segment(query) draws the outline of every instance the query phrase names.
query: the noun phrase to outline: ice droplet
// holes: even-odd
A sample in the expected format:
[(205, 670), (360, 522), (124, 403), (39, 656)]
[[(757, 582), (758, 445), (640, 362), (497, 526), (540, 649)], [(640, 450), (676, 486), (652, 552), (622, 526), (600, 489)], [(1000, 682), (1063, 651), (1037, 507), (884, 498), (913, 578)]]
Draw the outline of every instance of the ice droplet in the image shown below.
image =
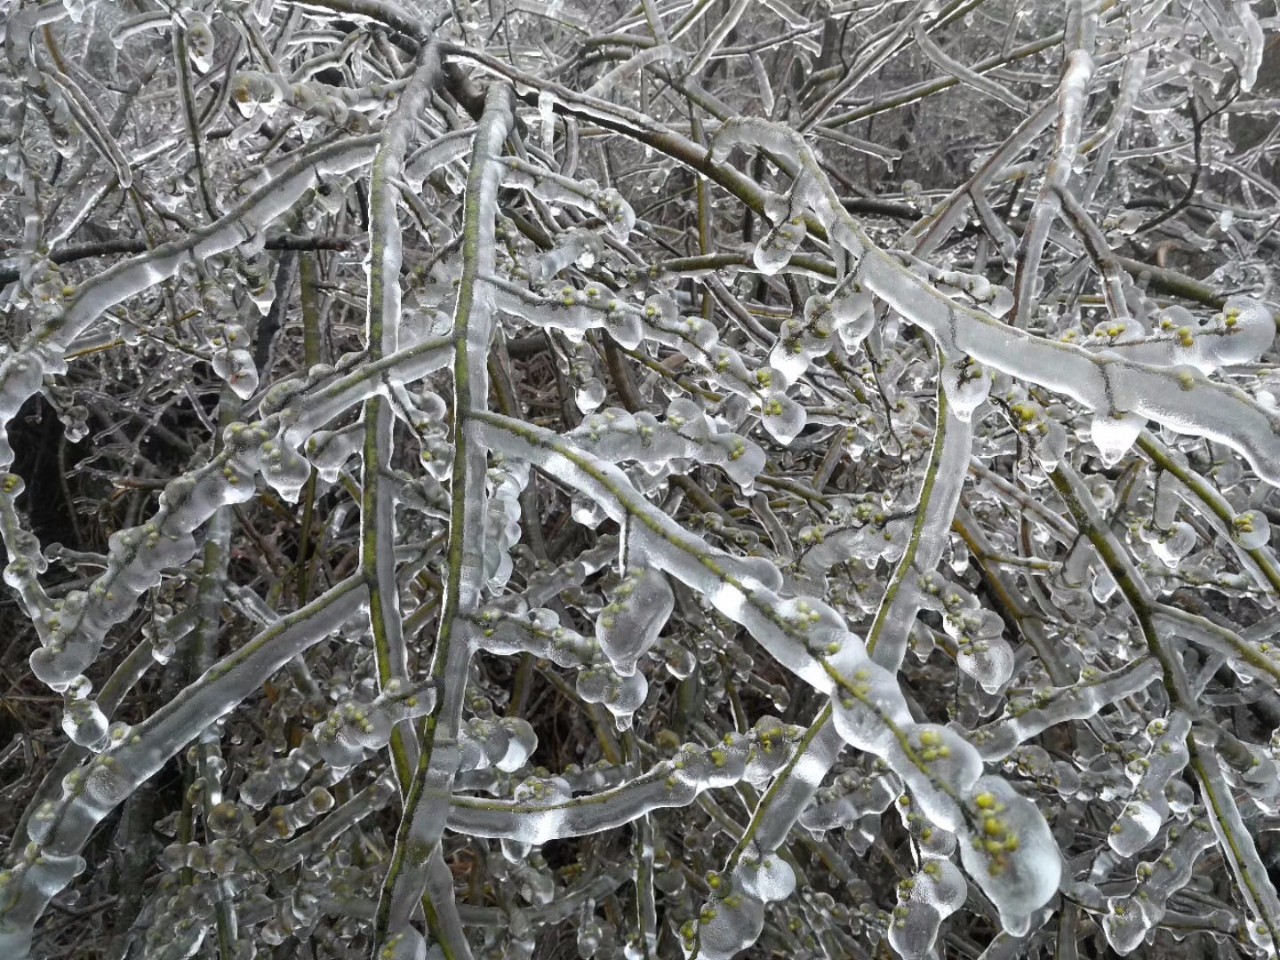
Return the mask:
[(575, 397), (578, 408), (585, 414), (589, 414), (593, 412), (602, 404), (606, 397), (606, 389), (603, 383), (597, 378), (593, 377), (585, 382), (577, 391)]
[(707, 901), (701, 913), (697, 931), (700, 954), (708, 960), (729, 960), (756, 942), (762, 932), (764, 923), (764, 904), (744, 891), (733, 890), (723, 897), (714, 897)]
[(774, 275), (786, 267), (795, 251), (807, 236), (807, 229), (802, 217), (793, 217), (779, 224), (763, 236), (757, 244), (753, 252), (753, 263), (760, 272), (766, 275)]
[(779, 390), (761, 397), (761, 417), (763, 426), (781, 445), (789, 445), (804, 428), (808, 419), (804, 407)]
[(1002, 777), (984, 776), (973, 786), (968, 816), (981, 826), (960, 848), (963, 865), (997, 908), (1006, 931), (1015, 936), (1022, 936), (1029, 930), (1031, 914), (1043, 906), (1057, 891), (1062, 871), (1061, 857), (1057, 843), (1035, 804), (1018, 794)]
[(797, 886), (794, 870), (774, 851), (762, 857), (755, 851), (744, 855), (735, 874), (735, 884), (741, 885), (746, 893), (765, 903), (782, 901), (791, 896)]
[(1270, 535), (1270, 523), (1260, 511), (1250, 510), (1237, 514), (1232, 521), (1232, 535), (1234, 540), (1242, 549), (1249, 550), (1261, 549), (1269, 543)]
[(1146, 423), (1145, 418), (1129, 413), (1100, 411), (1093, 416), (1091, 423), (1091, 439), (1098, 448), (1103, 463), (1108, 466), (1113, 466), (1118, 463), (1133, 445)]
[(601, 611), (596, 624), (596, 636), (601, 648), (619, 674), (627, 678), (635, 673), (637, 662), (654, 644), (674, 607), (674, 595), (664, 575), (651, 567), (634, 567), (612, 592), (611, 602)]

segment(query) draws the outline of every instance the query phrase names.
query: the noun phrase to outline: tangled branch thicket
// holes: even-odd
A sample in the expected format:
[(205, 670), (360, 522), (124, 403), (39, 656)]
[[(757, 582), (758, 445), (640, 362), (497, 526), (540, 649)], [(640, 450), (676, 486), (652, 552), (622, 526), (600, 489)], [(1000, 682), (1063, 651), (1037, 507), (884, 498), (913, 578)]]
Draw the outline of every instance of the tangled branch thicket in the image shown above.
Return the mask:
[(6, 551), (0, 715), (0, 958), (86, 958), (733, 958), (1276, 957), (1280, 939), (1274, 832), (1280, 831), (1280, 573), (1269, 526), (1280, 514), (1280, 375), (1274, 350), (1279, 66), (1273, 4), (1218, 0), (847, 0), (650, 0), (614, 2), (288, 0), (3, 0), (0, 424), (0, 530)]

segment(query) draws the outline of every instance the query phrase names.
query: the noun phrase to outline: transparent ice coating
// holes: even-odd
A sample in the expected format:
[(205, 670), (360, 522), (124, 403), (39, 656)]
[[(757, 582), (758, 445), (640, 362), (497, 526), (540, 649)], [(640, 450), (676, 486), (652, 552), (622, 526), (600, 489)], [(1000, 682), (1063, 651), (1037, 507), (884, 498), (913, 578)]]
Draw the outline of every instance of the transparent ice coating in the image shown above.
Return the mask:
[(1139, 434), (1147, 426), (1144, 419), (1132, 414), (1121, 414), (1114, 411), (1095, 413), (1091, 423), (1091, 438), (1098, 449), (1104, 465), (1112, 466), (1119, 462), (1131, 449)]
[(917, 960), (937, 956), (936, 944), (941, 922), (963, 905), (967, 895), (967, 885), (960, 870), (949, 859), (929, 858), (915, 875), (898, 883), (898, 905), (893, 909), (888, 931), (888, 939), (895, 952), (905, 960)]
[(764, 926), (765, 909), (762, 901), (749, 893), (734, 886), (731, 881), (722, 879), (716, 894), (704, 902), (695, 925), (691, 924), (682, 929), (683, 946), (687, 954), (691, 952), (691, 947), (696, 943), (699, 955), (712, 960), (728, 960), (756, 942)]
[(62, 722), (62, 728), (75, 744), (94, 750), (100, 749), (107, 741), (109, 724), (107, 718), (95, 700), (89, 697), (89, 684), (87, 678), (81, 676), (64, 692), (64, 710)]
[(501, 160), (504, 166), (502, 177), (503, 185), (520, 187), (554, 208), (568, 204), (580, 208), (601, 218), (617, 239), (626, 239), (635, 223), (635, 213), (619, 192), (611, 188), (602, 189), (595, 181), (578, 181), (516, 158), (508, 157)]
[(1221, 313), (1207, 317), (1197, 317), (1188, 309), (1174, 305), (1162, 311), (1150, 334), (1132, 322), (1121, 331), (1121, 325), (1114, 322), (1103, 322), (1084, 345), (1111, 351), (1120, 356), (1157, 366), (1174, 367), (1188, 365), (1207, 375), (1221, 368), (1256, 362), (1272, 344), (1275, 336), (1275, 322), (1271, 313), (1264, 305), (1249, 297), (1234, 296), (1227, 299)]
[(800, 825), (817, 834), (833, 829), (850, 826), (872, 814), (882, 814), (902, 793), (901, 782), (891, 775), (862, 778), (846, 774), (836, 778), (830, 787), (818, 791), (812, 804), (806, 806), (799, 819)]
[(1168, 831), (1166, 846), (1158, 860), (1137, 864), (1138, 885), (1134, 896), (1109, 898), (1108, 914), (1103, 917), (1102, 926), (1108, 942), (1117, 953), (1127, 955), (1143, 943), (1148, 933), (1164, 917), (1169, 897), (1190, 883), (1197, 860), (1214, 842), (1214, 831), (1205, 820), (1197, 819), (1187, 824), (1179, 824)]
[(794, 870), (786, 861), (776, 854), (761, 854), (757, 849), (748, 851), (741, 859), (734, 875), (736, 884), (747, 894), (764, 903), (783, 901), (789, 898), (795, 891), (796, 881)]
[(765, 275), (774, 275), (787, 266), (792, 256), (806, 237), (807, 231), (803, 217), (795, 216), (777, 224), (759, 240), (753, 251), (753, 262), (758, 270)]
[[(1268, 493), (1232, 457), (1238, 450), (1276, 479), (1268, 307), (1233, 296), (1223, 313), (1168, 301), (1264, 287), (1247, 255), (1198, 286), (1168, 290), (1172, 269), (1108, 264), (1105, 242), (1143, 242), (1155, 211), (1117, 209), (1100, 173), (1146, 163), (1119, 134), (1131, 112), (1168, 134), (1171, 171), (1188, 156), (1187, 127), (1256, 80), (1268, 25), (1244, 3), (1206, 0), (1188, 22), (1211, 38), (1188, 38), (1177, 9), (1067, 11), (1064, 84), (1055, 92), (1048, 58), (1037, 119), (975, 161), (955, 194), (901, 185), (919, 230), (886, 228), (873, 197), (828, 184), (857, 140), (825, 109), (880, 110), (882, 100), (836, 104), (915, 32), (930, 64), (954, 68), (958, 94), (997, 89), (963, 62), (970, 42), (888, 14), (888, 43), (867, 49), (825, 104), (792, 103), (755, 48), (723, 48), (748, 0), (703, 28), (714, 6), (642, 10), (620, 27), (643, 41), (561, 83), (526, 73), (539, 58), (487, 38), (484, 5), (468, 7), (447, 55), (456, 75), (413, 119), (424, 145), (386, 193), (405, 216), (405, 287), (421, 297), (403, 350), (372, 360), (349, 335), (338, 365), (280, 383), (302, 319), (291, 308), (260, 388), (247, 360), (254, 321), (283, 302), (268, 277), (285, 252), (319, 265), (323, 323), (353, 331), (365, 184), (356, 180), (373, 138), (338, 165), (328, 162), (407, 99), (404, 56), (424, 28), (393, 4), (365, 4), (354, 28), (322, 11), (259, 0), (221, 25), (191, 3), (124, 22), (114, 32), (124, 73), (157, 41), (201, 94), (190, 136), (118, 125), (155, 91), (89, 87), (86, 66), (59, 72), (51, 39), (74, 61), (85, 1), (15, 7), (3, 29), (18, 86), (6, 87), (0, 166), (28, 229), (3, 269), (17, 269), (10, 318), (33, 333), (0, 357), (0, 404), (9, 422), (42, 389), (76, 443), (100, 411), (62, 394), (92, 369), (167, 379), (186, 362), (135, 307), (160, 306), (258, 417), (233, 433), (224, 453), (194, 430), (195, 466), (159, 492), (131, 486), (119, 500), (144, 502), (98, 556), (45, 550), (20, 515), (20, 483), (4, 482), (6, 580), (32, 623), (33, 668), (63, 696), (65, 734), (110, 762), (89, 758), (36, 807), (7, 874), (0, 954), (22, 955), (41, 910), (78, 870), (90, 828), (192, 735), (211, 736), (210, 721), (244, 700), (264, 729), (227, 726), (228, 757), (258, 750), (225, 789), (245, 794), (204, 824), (219, 840), (180, 845), (168, 858), (194, 877), (145, 901), (146, 955), (168, 958), (214, 948), (237, 958), (305, 936), (330, 949), (377, 913), (380, 862), (331, 840), (400, 793), (386, 758), (361, 747), (359, 770), (332, 766), (286, 716), (312, 723), (334, 702), (363, 711), (373, 694), (364, 601), (286, 617), (341, 574), (332, 554), (351, 544), (362, 426), (340, 418), (365, 399), (386, 398), (412, 456), (392, 469), (406, 619), (429, 628), (438, 596), (455, 424), (497, 424), (458, 410), (450, 325), (468, 232), (456, 230), (473, 85), (515, 86), (521, 121), (540, 120), (542, 137), (512, 137), (504, 192), (485, 198), (499, 239), (474, 293), (510, 304), (492, 356), (514, 379), (514, 395), (489, 395), (478, 363), (479, 399), (563, 432), (500, 441), (472, 477), (486, 533), (467, 569), (485, 604), (461, 620), (480, 654), (445, 684), (465, 701), (463, 801), (455, 823), (496, 831), (509, 868), (453, 857), (431, 893), (444, 908), (430, 955), (506, 956), (533, 956), (541, 924), (579, 915), (583, 954), (654, 956), (657, 927), (644, 912), (656, 886), (713, 956), (772, 928), (761, 950), (852, 956), (883, 934), (903, 956), (936, 949), (932, 872), (955, 873), (954, 845), (977, 838), (970, 882), (986, 882), (1012, 931), (1029, 911), (996, 882), (1028, 847), (1010, 825), (1025, 809), (972, 776), (998, 766), (1055, 819), (1059, 842), (1085, 856), (1082, 823), (1120, 822), (1122, 839), (1096, 850), (1099, 884), (1128, 882), (1120, 856), (1216, 804), (1223, 851), (1243, 892), (1260, 869), (1248, 837), (1276, 811), (1275, 764), (1259, 746), (1212, 730), (1215, 712), (1264, 710), (1275, 678)], [(153, 721), (134, 712), (137, 662), (185, 670), (188, 639), (204, 630), (181, 610), (210, 517), (235, 513), (273, 550), (236, 549), (233, 571), (285, 571), (275, 592), (239, 585), (202, 600), (226, 624), (227, 652)], [(567, 704), (577, 683), (637, 724), (634, 738), (596, 729), (616, 763), (510, 783), (537, 745), (530, 728), (474, 709), (478, 689), (536, 709), (549, 681)], [(67, 241), (129, 179), (163, 226), (144, 255), (113, 252), (98, 278)], [(901, 797), (912, 812), (901, 928), (846, 862), (881, 838), (879, 814)], [(596, 637), (616, 575), (655, 570), (679, 596), (667, 626)], [(552, 810), (581, 827), (618, 823), (629, 842), (574, 881), (545, 863), (526, 837), (560, 837)], [(1019, 279), (1034, 334), (1006, 322), (1018, 239), (991, 209), (993, 183), (1037, 188), (1026, 205), (1046, 266)], [(793, 731), (714, 755), (717, 736), (786, 701), (835, 715), (792, 760)], [(1178, 666), (1187, 667), (1200, 736), (1221, 774), (1157, 770), (1186, 743), (1139, 732), (1152, 714), (1177, 719)], [(1202, 230), (1187, 228), (1195, 204), (1160, 225), (1202, 254), (1251, 247), (1256, 211), (1216, 199)], [(1103, 481), (1090, 491), (1124, 562), (1098, 554), (1044, 482), (1060, 463)], [(962, 512), (912, 505), (934, 427), (937, 380), (951, 415), (976, 425), (936, 473), (936, 497), (963, 496)], [(1168, 912), (1140, 924), (1261, 938), (1275, 905), (1238, 893), (1252, 922), (1233, 933), (1230, 911)], [(1075, 149), (1088, 52), (1121, 92), (1094, 102), (1107, 125)], [(685, 867), (716, 858), (744, 823), (756, 837), (707, 897)], [(636, 214), (622, 194), (585, 180), (601, 166), (627, 196), (688, 179), (699, 193)], [(1075, 192), (1085, 219), (1108, 216), (1100, 249), (1056, 221), (1053, 183)], [(1242, 99), (1206, 133), (1206, 157), (1234, 172), (1226, 128), (1267, 101)], [(918, 592), (934, 567), (982, 599), (932, 607)], [(289, 536), (309, 466), (320, 472), (313, 538)], [(731, 118), (740, 81), (772, 116), (797, 107), (793, 127)], [(1096, 921), (1124, 926), (1096, 885), (1067, 881), (1066, 889)], [(1178, 513), (1144, 489), (1150, 475), (1189, 469)], [(536, 10), (539, 29), (592, 32), (580, 14), (557, 2)], [(496, 902), (452, 904), (449, 885), (492, 873)], [(820, 24), (778, 0), (760, 8), (805, 40)], [(242, 288), (188, 316), (187, 287), (206, 282)], [(830, 871), (832, 896), (795, 882), (785, 855), (799, 847), (806, 874)], [(58, 173), (47, 179), (22, 151), (45, 126)], [(884, 605), (895, 631), (877, 633), (873, 670), (857, 636)], [(398, 922), (387, 955), (426, 956), (422, 936)], [(204, 422), (208, 371), (194, 362), (198, 382), (178, 407)], [(262, 678), (332, 630), (343, 638), (263, 684)], [(346, 778), (367, 777), (380, 788), (325, 810)], [(255, 868), (226, 845), (254, 830), (263, 845)], [(648, 777), (676, 741), (694, 741), (662, 770), (668, 805)], [(1010, 932), (982, 929), (994, 958), (1022, 948)], [(686, 232), (664, 254), (649, 242), (679, 217)], [(189, 799), (195, 814), (219, 785), (202, 772)], [(914, 246), (883, 255), (861, 224)], [(1229, 182), (1253, 191), (1258, 148)], [(729, 519), (711, 514), (677, 475), (707, 490)], [(1172, 467), (1135, 427), (1150, 425), (1172, 449)], [(635, 880), (636, 910), (613, 910), (619, 888)], [(1105, 311), (1114, 315), (1087, 336), (1055, 342)], [(945, 242), (971, 209), (978, 218), (960, 245)], [(208, 340), (243, 309), (234, 343)], [(535, 908), (581, 898), (590, 905), (559, 915)], [(210, 172), (215, 204), (188, 203)], [(435, 373), (428, 402), (403, 384)], [(310, 669), (332, 700), (301, 693)], [(984, 471), (1013, 480), (981, 486), (960, 479)], [(279, 815), (248, 813), (282, 792)], [(681, 84), (705, 117), (678, 109)], [(136, 729), (106, 725), (122, 705)], [(1162, 686), (1158, 645), (1174, 653)], [(1058, 142), (1038, 136), (1062, 113)], [(865, 489), (870, 517), (847, 507)], [(145, 619), (140, 648), (125, 625)], [(1134, 629), (1145, 608), (1158, 630)], [(520, 452), (542, 472), (530, 484)], [(1134, 900), (1169, 898), (1155, 885)]]
[(769, 355), (769, 365), (780, 372), (787, 382), (795, 382), (803, 375), (812, 361), (830, 351), (832, 334), (838, 329), (842, 329), (843, 325), (838, 323), (839, 317), (829, 299), (815, 295), (806, 300), (801, 320), (789, 319), (784, 321), (778, 338)]
[(632, 566), (625, 577), (612, 591), (610, 603), (603, 608), (596, 622), (596, 640), (620, 676), (627, 677), (635, 675), (637, 662), (654, 644), (674, 607), (674, 595), (664, 575), (657, 570), (642, 566)]
[(624, 677), (615, 671), (599, 667), (587, 667), (579, 672), (577, 682), (577, 692), (586, 702), (603, 704), (612, 714), (620, 730), (629, 729), (632, 725), (634, 713), (643, 703), (648, 692), (648, 682), (644, 674), (636, 672)]
[(977, 597), (960, 587), (945, 583), (935, 575), (921, 579), (920, 599), (923, 606), (942, 611), (944, 631), (957, 642), (956, 662), (959, 669), (974, 678), (989, 693), (995, 693), (1010, 680), (1015, 660), (1012, 649), (1003, 638), (1004, 623), (999, 614), (982, 608)]
[(1280, 483), (1280, 419), (1238, 391), (1196, 373), (1128, 360), (1111, 351), (1096, 355), (1068, 343), (1046, 340), (1013, 328), (952, 301), (917, 278), (899, 261), (875, 251), (862, 258), (860, 272), (864, 284), (910, 321), (928, 332), (944, 350), (965, 353), (991, 368), (1062, 393), (1094, 411), (1094, 438), (1105, 458), (1118, 457), (1130, 447), (1147, 418), (1176, 431), (1220, 441), (1243, 455), (1258, 474), (1272, 484)]
[(341, 768), (352, 766), (363, 758), (365, 751), (382, 747), (390, 740), (392, 730), (400, 721), (426, 715), (435, 706), (436, 694), (433, 685), (407, 687), (394, 677), (373, 701), (366, 704), (348, 702), (336, 707), (325, 721), (314, 729), (315, 745), (320, 757), (331, 766)]
[(975, 730), (971, 738), (984, 759), (993, 760), (1008, 756), (1019, 744), (1054, 725), (1071, 720), (1087, 719), (1109, 704), (1140, 691), (1160, 676), (1160, 665), (1152, 658), (1141, 657), (1107, 674), (1090, 667), (1083, 670), (1078, 684), (1037, 693), (1029, 702), (1010, 704), (1005, 716)]
[(756, 734), (730, 735), (711, 748), (685, 744), (671, 760), (664, 761), (619, 786), (581, 797), (572, 797), (569, 783), (562, 778), (528, 778), (515, 790), (511, 800), (456, 795), (449, 816), (449, 829), (526, 844), (541, 844), (558, 837), (584, 836), (634, 821), (652, 810), (686, 805), (704, 791), (731, 786), (742, 779)]
[(974, 784), (967, 800), (967, 822), (975, 826), (959, 832), (961, 860), (966, 870), (996, 906), (1005, 930), (1019, 937), (1029, 929), (1031, 918), (1057, 891), (1062, 872), (1062, 862), (1056, 841), (1043, 817), (1032, 802), (1021, 796), (1003, 779), (985, 775)]
[(1127, 772), (1134, 783), (1134, 791), (1108, 835), (1108, 843), (1121, 857), (1133, 856), (1154, 839), (1169, 814), (1169, 804), (1165, 796), (1166, 785), (1186, 767), (1189, 757), (1185, 741), (1191, 725), (1186, 712), (1178, 710), (1167, 719), (1154, 720), (1148, 727), (1147, 733), (1151, 740), (1151, 749), (1147, 756), (1129, 763)]
[[(969, 792), (982, 773), (982, 761), (976, 749), (952, 729), (914, 723), (895, 677), (868, 659), (859, 639), (848, 632), (840, 617), (823, 603), (809, 599), (781, 600), (766, 586), (734, 574), (728, 558), (719, 559), (716, 566), (687, 560), (685, 550), (703, 556), (715, 554), (661, 514), (649, 509), (618, 471), (594, 465), (587, 470), (571, 445), (529, 425), (518, 425), (487, 415), (483, 419), (488, 442), (529, 458), (567, 483), (589, 493), (620, 520), (628, 514), (645, 517), (647, 554), (660, 558), (666, 572), (705, 593), (722, 612), (745, 625), (776, 658), (803, 679), (833, 697), (835, 727), (850, 746), (877, 754), (904, 780), (929, 817), (945, 829), (964, 832)], [(1033, 804), (1020, 798), (999, 777), (990, 780), (1018, 833), (1027, 835), (1026, 855), (1013, 844), (1001, 850), (996, 870), (986, 863), (980, 875), (973, 873), (990, 853), (969, 855), (969, 872), (998, 904), (1009, 923), (1024, 930), (1031, 913), (1045, 902), (1056, 887), (1061, 865), (1046, 825)], [(1010, 873), (1020, 877), (1018, 885), (1007, 882)]]

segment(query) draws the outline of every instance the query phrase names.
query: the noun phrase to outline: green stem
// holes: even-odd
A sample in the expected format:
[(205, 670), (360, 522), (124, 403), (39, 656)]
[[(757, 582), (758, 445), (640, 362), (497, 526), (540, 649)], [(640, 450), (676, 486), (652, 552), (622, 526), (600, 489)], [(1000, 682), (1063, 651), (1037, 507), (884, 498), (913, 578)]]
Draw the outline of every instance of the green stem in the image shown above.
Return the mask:
[(427, 882), (430, 862), (439, 856), (440, 837), (445, 826), (458, 755), (457, 741), (465, 693), (470, 646), (454, 633), (478, 605), (483, 567), (486, 448), (471, 436), (471, 416), (485, 407), (488, 396), (486, 367), (491, 325), (486, 302), (475, 295), (480, 278), (493, 272), (498, 174), (495, 163), (514, 121), (510, 90), (503, 84), (489, 86), (483, 115), (477, 127), (463, 210), (462, 272), (454, 314), (453, 345), (454, 376), (453, 465), (444, 595), (430, 672), (439, 685), (438, 701), (424, 723), (422, 745), (381, 892), (375, 923), (375, 950), (381, 950), (388, 937), (406, 928), (414, 905), (421, 897), (431, 929), (448, 960), (461, 960), (468, 949), (447, 935), (457, 924), (448, 923), (442, 912), (456, 913), (456, 904), (436, 901)]

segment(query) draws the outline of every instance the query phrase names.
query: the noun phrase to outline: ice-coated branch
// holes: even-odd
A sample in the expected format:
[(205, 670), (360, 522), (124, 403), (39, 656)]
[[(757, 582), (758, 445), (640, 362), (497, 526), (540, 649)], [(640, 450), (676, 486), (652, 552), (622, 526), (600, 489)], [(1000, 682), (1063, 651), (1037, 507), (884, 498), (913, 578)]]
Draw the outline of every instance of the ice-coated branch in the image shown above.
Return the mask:
[[(453, 465), (446, 580), (430, 674), (442, 686), (437, 705), (425, 722), (423, 743), (380, 897), (376, 934), (379, 945), (394, 937), (408, 936), (412, 906), (428, 889), (425, 867), (435, 857), (445, 823), (448, 801), (458, 762), (458, 737), (471, 645), (464, 618), (477, 610), (483, 581), (483, 544), (486, 533), (484, 485), (487, 447), (472, 425), (474, 416), (488, 405), (486, 365), (492, 331), (490, 299), (479, 279), (493, 273), (497, 195), (500, 173), (497, 161), (513, 122), (511, 92), (505, 85), (493, 83), (487, 92), (484, 115), (476, 130), (464, 204), (462, 271), (453, 318), (454, 366)], [(466, 954), (466, 941), (445, 940), (450, 956)], [(452, 903), (435, 903), (429, 915), (450, 914), (454, 908)]]
[(1074, 399), (1094, 412), (1094, 436), (1101, 439), (1110, 457), (1123, 453), (1136, 438), (1147, 418), (1179, 432), (1216, 440), (1242, 454), (1258, 474), (1272, 484), (1280, 484), (1280, 416), (1258, 404), (1241, 391), (1187, 369), (1131, 361), (1111, 352), (1096, 354), (1066, 343), (1051, 341), (1015, 329), (955, 302), (914, 278), (902, 262), (876, 251), (866, 256), (860, 270), (866, 286), (937, 340), (942, 349), (967, 354), (982, 364)]
[[(411, 136), (439, 74), (439, 59), (435, 46), (424, 45), (415, 61), (414, 71), (383, 130), (372, 165), (370, 188), (370, 239), (366, 340), (370, 359), (375, 362), (394, 354), (400, 346), (402, 299), (399, 276), (402, 260), (402, 239), (399, 221), (399, 185)], [(361, 460), (361, 570), (370, 587), (370, 619), (378, 665), (379, 682), (384, 688), (394, 680), (406, 685), (410, 678), (399, 601), (394, 550), (396, 540), (395, 497), (387, 478), (391, 465), (393, 416), (389, 399), (376, 394), (364, 402), (363, 416), (365, 432)], [(417, 758), (417, 743), (407, 723), (392, 733), (392, 751), (402, 790), (407, 790)]]
[(1181, 773), (1189, 758), (1186, 747), (1186, 739), (1192, 723), (1185, 711), (1175, 710), (1168, 719), (1153, 720), (1146, 731), (1151, 740), (1151, 749), (1147, 757), (1133, 761), (1130, 765), (1130, 776), (1134, 781), (1134, 792), (1108, 836), (1108, 844), (1121, 856), (1132, 856), (1153, 840), (1170, 812), (1165, 796), (1166, 784), (1175, 776)]
[(672, 760), (662, 762), (646, 772), (611, 789), (595, 794), (569, 797), (567, 782), (530, 779), (518, 785), (511, 801), (456, 795), (451, 800), (448, 828), (456, 832), (540, 844), (552, 839), (597, 833), (633, 821), (657, 809), (688, 805), (702, 791), (732, 786), (744, 777), (758, 783), (787, 759), (789, 737), (780, 728), (760, 727), (748, 735), (728, 737), (708, 749), (686, 744)]
[[(743, 835), (730, 855), (720, 876), (734, 878), (745, 887), (751, 882), (746, 871), (739, 875), (744, 859), (757, 873), (764, 860), (774, 858), (798, 819), (809, 805), (823, 779), (833, 767), (845, 745), (831, 722), (832, 710), (827, 706), (798, 740), (790, 757), (774, 777), (759, 802)], [(689, 954), (691, 960), (700, 956), (713, 956), (723, 951), (723, 947), (712, 940), (704, 950), (704, 930), (699, 926), (685, 941), (692, 944)], [(791, 868), (783, 863), (773, 869), (780, 875)], [(756, 888), (751, 894), (763, 904), (764, 900)], [(733, 931), (734, 936), (740, 937), (744, 931)], [(783, 892), (787, 886), (783, 883), (777, 892)]]
[(1059, 117), (1057, 121), (1057, 136), (1039, 195), (1029, 217), (1018, 250), (1018, 272), (1014, 277), (1014, 306), (1011, 317), (1012, 326), (1023, 326), (1028, 323), (1036, 297), (1036, 284), (1039, 278), (1039, 265), (1048, 233), (1061, 209), (1063, 191), (1074, 167), (1080, 140), (1080, 126), (1084, 119), (1084, 108), (1093, 74), (1093, 60), (1088, 51), (1076, 47), (1067, 57), (1059, 89)]
[(359, 579), (348, 579), (302, 609), (283, 618), (240, 649), (220, 660), (169, 704), (135, 727), (120, 723), (112, 727), (110, 746), (63, 780), (63, 798), (35, 812), (27, 825), (30, 841), (19, 863), (0, 873), (0, 944), (6, 955), (22, 960), (29, 955), (33, 927), (51, 899), (72, 880), (83, 864), (80, 853), (96, 825), (204, 729), (231, 710), (290, 659), (337, 631), (365, 600), (365, 584)]
[[(702, 593), (720, 612), (746, 627), (777, 661), (833, 700), (835, 728), (849, 745), (879, 755), (925, 804), (925, 813), (942, 827), (962, 834), (965, 867), (999, 905), (1006, 924), (1024, 931), (1031, 915), (1056, 891), (1060, 867), (1046, 824), (1032, 803), (1016, 794), (1002, 778), (981, 775), (982, 762), (974, 747), (951, 730), (914, 722), (894, 676), (869, 659), (862, 644), (835, 611), (813, 598), (780, 598), (775, 591), (781, 585), (772, 577), (761, 579), (768, 567), (741, 562), (706, 546), (644, 500), (616, 468), (599, 463), (550, 432), (489, 413), (472, 414), (490, 447), (536, 462), (539, 468), (588, 495), (617, 520), (643, 530), (645, 548), (669, 574)], [(711, 912), (730, 928), (760, 929), (749, 916), (739, 916), (736, 907), (728, 913)], [(740, 900), (750, 915), (752, 899), (734, 888), (726, 897)], [(754, 940), (754, 935), (731, 948), (729, 953)]]
[(918, 25), (913, 31), (913, 40), (929, 59), (958, 80), (983, 93), (998, 100), (1018, 112), (1024, 112), (1027, 104), (991, 78), (980, 74), (951, 57), (932, 40), (927, 29)]
[[(946, 379), (938, 394), (936, 435), (915, 509), (914, 525), (905, 549), (888, 584), (867, 637), (867, 650), (876, 662), (896, 673), (905, 655), (908, 635), (921, 608), (921, 576), (933, 573), (940, 560), (958, 505), (973, 442), (972, 421), (974, 409), (982, 403), (990, 381), (981, 369), (961, 365), (954, 376), (957, 381), (964, 379), (980, 381), (975, 385), (945, 387)], [(960, 395), (952, 397), (949, 391), (957, 391)]]
[(1161, 666), (1154, 658), (1144, 657), (1132, 661), (1110, 673), (1102, 674), (1090, 667), (1083, 671), (1079, 682), (1071, 686), (1038, 692), (1030, 703), (1009, 708), (1006, 716), (974, 730), (970, 737), (985, 760), (1003, 759), (1015, 750), (1017, 746), (1056, 724), (1090, 718), (1106, 706), (1141, 691), (1161, 675)]
[(1251, 918), (1246, 931), (1253, 944), (1267, 956), (1274, 957), (1280, 949), (1280, 899), (1260, 857), (1253, 835), (1245, 824), (1230, 788), (1224, 778), (1218, 758), (1208, 748), (1212, 739), (1199, 737), (1194, 729), (1188, 736), (1186, 742), (1190, 755), (1190, 766), (1198, 781), (1209, 819), (1221, 850), (1237, 879), (1236, 893), (1242, 899)]
[(0, 832), (12, 838), (0, 889), (0, 955), (23, 957), (77, 950), (151, 960), (306, 953), (318, 960), (528, 960), (566, 947), (584, 958), (878, 957), (1087, 955), (1099, 950), (1274, 955), (1280, 908), (1266, 872), (1280, 799), (1280, 567), (1273, 548), (1280, 449), (1272, 266), (1280, 189), (1273, 181), (1266, 16), (1242, 2), (1066, 4), (723, 2), (445, 4), (438, 12), (397, 0), (193, 1), (124, 17), (100, 0), (41, 0), (0, 14), (0, 234), (14, 238), (0, 265), (0, 529), (11, 596), (0, 753)]

